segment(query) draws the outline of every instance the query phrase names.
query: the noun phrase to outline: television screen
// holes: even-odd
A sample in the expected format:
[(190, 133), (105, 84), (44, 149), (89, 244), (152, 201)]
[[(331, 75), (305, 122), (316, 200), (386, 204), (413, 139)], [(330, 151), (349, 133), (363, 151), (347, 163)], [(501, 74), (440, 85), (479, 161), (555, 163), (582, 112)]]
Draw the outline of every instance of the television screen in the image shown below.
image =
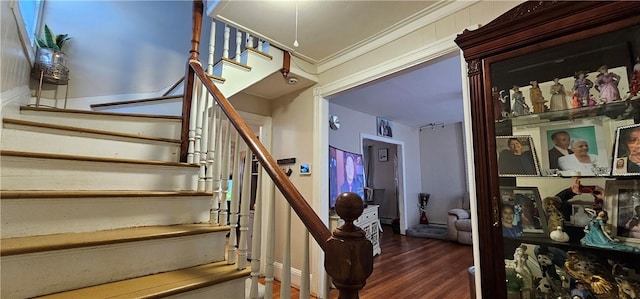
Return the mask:
[(335, 207), (335, 201), (337, 196), (344, 192), (352, 192), (356, 193), (364, 200), (365, 195), (364, 192), (364, 171), (362, 154), (358, 154), (345, 151), (330, 146), (329, 151), (329, 201), (331, 210)]

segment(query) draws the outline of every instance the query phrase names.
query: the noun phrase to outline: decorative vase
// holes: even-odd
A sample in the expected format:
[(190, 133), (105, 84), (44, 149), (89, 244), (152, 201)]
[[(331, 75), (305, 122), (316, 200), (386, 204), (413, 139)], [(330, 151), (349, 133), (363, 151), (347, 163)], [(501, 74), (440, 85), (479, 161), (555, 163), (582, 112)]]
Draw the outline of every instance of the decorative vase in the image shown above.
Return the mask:
[(69, 70), (66, 64), (66, 55), (65, 53), (48, 48), (38, 48), (33, 68), (32, 67), (31, 77), (39, 80), (42, 75), (43, 82), (61, 85), (67, 84), (69, 77)]

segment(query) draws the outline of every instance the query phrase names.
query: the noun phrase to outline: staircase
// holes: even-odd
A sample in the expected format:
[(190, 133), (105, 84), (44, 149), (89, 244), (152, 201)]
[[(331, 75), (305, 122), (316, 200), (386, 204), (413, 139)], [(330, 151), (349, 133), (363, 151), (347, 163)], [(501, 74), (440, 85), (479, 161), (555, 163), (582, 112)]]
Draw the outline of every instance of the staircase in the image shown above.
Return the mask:
[[(251, 269), (238, 270), (238, 266), (227, 262), (229, 226), (210, 224), (210, 211), (213, 192), (198, 191), (200, 165), (180, 162), (182, 96), (168, 96), (152, 100), (144, 99), (94, 105), (90, 110), (54, 109), (24, 106), (18, 111), (3, 112), (0, 152), (2, 169), (0, 187), (2, 230), (0, 255), (2, 298), (143, 298), (172, 296), (176, 298), (245, 298), (245, 283)], [(211, 78), (225, 95), (230, 96), (281, 69), (283, 52), (260, 42), (258, 50), (251, 48), (244, 51), (239, 59), (220, 59), (216, 66), (210, 65)], [(174, 115), (158, 115), (158, 111), (175, 111)], [(271, 50), (275, 57), (261, 51)]]
[(16, 116), (3, 118), (1, 162), (2, 166), (1, 198), (2, 236), (1, 244), (2, 298), (22, 298), (49, 295), (53, 298), (160, 297), (175, 295), (181, 298), (198, 297), (210, 292), (218, 298), (244, 298), (244, 284), (250, 270), (239, 270), (225, 261), (225, 244), (229, 227), (208, 224), (211, 193), (194, 191), (198, 172), (198, 166), (178, 162), (180, 119), (173, 117), (22, 107)]

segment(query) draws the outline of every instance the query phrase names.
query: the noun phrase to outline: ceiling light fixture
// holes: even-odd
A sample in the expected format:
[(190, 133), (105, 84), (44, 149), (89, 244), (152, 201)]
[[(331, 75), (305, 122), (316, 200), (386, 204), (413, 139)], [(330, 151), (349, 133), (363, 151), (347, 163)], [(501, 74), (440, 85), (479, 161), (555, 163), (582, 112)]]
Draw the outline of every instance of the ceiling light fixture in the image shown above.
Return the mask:
[(294, 47), (298, 47), (299, 46), (298, 39), (298, 1), (296, 1), (295, 6), (295, 37), (294, 44), (293, 42)]
[(419, 127), (420, 132), (424, 128), (430, 127), (432, 131), (435, 131), (437, 127), (444, 128), (445, 124), (443, 123), (428, 123), (430, 124), (423, 125)]

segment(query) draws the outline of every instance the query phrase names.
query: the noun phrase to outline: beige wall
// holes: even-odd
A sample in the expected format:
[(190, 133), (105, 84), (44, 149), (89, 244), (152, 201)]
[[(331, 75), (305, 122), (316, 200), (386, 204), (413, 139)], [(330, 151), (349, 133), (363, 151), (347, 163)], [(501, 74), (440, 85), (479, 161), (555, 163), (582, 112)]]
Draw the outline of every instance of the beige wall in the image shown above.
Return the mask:
[(320, 74), (320, 83), (324, 84), (337, 81), (346, 76), (350, 75), (386, 62), (391, 59), (401, 56), (409, 52), (434, 42), (449, 38), (454, 38), (466, 28), (475, 25), (481, 24), (486, 24), (523, 1), (480, 1), (472, 5), (442, 19), (409, 33), (394, 41), (331, 69)]
[(0, 1), (1, 25), (1, 30), (0, 64), (0, 92), (5, 92), (20, 87), (28, 85), (31, 66), (25, 54), (19, 37), (18, 28), (11, 8), (10, 7), (11, 1)]
[(271, 106), (272, 104), (270, 100), (265, 99), (244, 93), (242, 92), (232, 96), (229, 100), (236, 110), (241, 111), (247, 112), (259, 115), (266, 116), (271, 116)]
[[(312, 167), (312, 174), (308, 176), (301, 176), (299, 172), (300, 163), (312, 163), (314, 155), (313, 142), (313, 115), (314, 103), (313, 86), (297, 94), (289, 95), (273, 102), (272, 117), (273, 121), (272, 140), (272, 154), (275, 159), (296, 158), (296, 164), (290, 166), (293, 172), (289, 178), (307, 201), (311, 202), (314, 193), (313, 186), (313, 180), (317, 179)], [(284, 238), (286, 230), (285, 223), (285, 214), (289, 206), (280, 192), (276, 190), (275, 198), (276, 204), (276, 244), (274, 257), (277, 262), (282, 262), (284, 249)], [(292, 217), (292, 238), (291, 263), (293, 268), (302, 269), (302, 252), (305, 228), (295, 213)]]

